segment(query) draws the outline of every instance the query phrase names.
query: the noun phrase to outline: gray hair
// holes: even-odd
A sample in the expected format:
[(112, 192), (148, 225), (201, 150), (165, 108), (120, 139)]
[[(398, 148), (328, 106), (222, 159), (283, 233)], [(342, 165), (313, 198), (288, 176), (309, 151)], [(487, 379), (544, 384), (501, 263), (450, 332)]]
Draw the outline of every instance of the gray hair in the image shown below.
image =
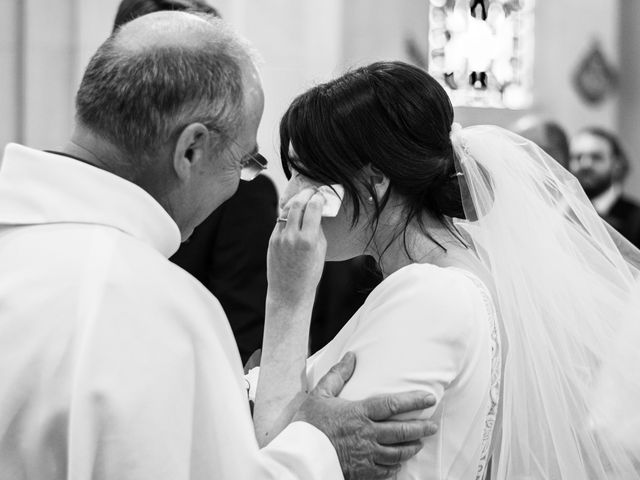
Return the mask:
[(119, 38), (120, 30), (111, 35), (100, 47), (88, 65), (76, 97), (76, 120), (96, 134), (109, 140), (128, 157), (126, 167), (134, 170), (145, 167), (147, 162), (175, 142), (181, 131), (189, 124), (199, 122), (216, 132), (220, 140), (215, 147), (217, 151), (224, 151), (237, 136), (242, 123), (243, 103), (243, 91), (242, 62), (253, 61), (253, 55), (249, 46), (220, 20), (212, 16), (198, 15), (207, 21), (203, 25), (206, 39), (197, 45), (175, 45), (165, 44), (142, 49), (129, 49), (122, 46)]

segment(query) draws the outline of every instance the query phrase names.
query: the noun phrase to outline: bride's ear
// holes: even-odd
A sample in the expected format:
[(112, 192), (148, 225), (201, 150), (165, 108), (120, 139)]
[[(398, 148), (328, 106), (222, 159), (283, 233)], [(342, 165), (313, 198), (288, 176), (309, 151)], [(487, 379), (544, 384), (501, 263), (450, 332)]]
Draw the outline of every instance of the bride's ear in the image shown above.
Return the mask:
[(388, 191), (390, 185), (390, 181), (388, 177), (381, 171), (376, 167), (370, 164), (364, 167), (365, 177), (369, 184), (374, 190), (376, 194), (378, 201), (380, 201)]

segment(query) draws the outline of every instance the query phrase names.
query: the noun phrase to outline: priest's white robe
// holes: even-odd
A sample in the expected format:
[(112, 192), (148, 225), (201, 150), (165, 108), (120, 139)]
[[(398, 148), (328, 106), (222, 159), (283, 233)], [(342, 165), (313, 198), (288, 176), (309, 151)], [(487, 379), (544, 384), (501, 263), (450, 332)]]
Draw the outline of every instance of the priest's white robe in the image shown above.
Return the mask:
[(337, 456), (328, 438), (316, 428), (300, 421), (290, 425), (268, 446), (260, 451), (254, 435), (240, 358), (224, 312), (215, 298), (191, 276), (166, 259), (179, 247), (179, 229), (163, 208), (141, 188), (119, 177), (73, 159), (12, 144), (5, 150), (0, 176), (0, 480), (198, 480), (321, 479), (341, 477)]

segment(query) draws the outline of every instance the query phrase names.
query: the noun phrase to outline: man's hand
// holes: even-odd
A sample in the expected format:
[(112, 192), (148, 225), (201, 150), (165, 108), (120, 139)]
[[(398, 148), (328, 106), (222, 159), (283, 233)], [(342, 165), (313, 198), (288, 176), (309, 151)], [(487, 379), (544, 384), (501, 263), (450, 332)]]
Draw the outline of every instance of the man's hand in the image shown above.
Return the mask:
[(386, 395), (369, 398), (362, 401), (352, 402), (336, 398), (352, 374), (355, 367), (355, 355), (348, 353), (321, 380), (303, 403), (292, 421), (305, 421), (315, 426), (328, 436), (337, 452), (345, 480), (372, 479), (385, 479), (396, 473), (401, 467), (400, 463), (415, 455), (422, 447), (421, 438), (435, 433), (437, 429), (435, 423), (425, 420), (392, 421), (388, 419), (397, 414), (429, 408), (435, 404), (435, 398), (423, 392), (410, 392), (393, 395)]

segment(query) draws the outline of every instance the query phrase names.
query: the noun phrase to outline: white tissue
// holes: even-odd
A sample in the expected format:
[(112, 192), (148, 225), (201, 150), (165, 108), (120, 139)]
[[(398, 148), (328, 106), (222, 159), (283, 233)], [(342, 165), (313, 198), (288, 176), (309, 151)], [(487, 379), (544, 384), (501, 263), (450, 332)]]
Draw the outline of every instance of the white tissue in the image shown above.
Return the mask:
[(344, 197), (344, 187), (339, 184), (334, 184), (329, 186), (325, 185), (318, 188), (319, 193), (323, 195), (325, 199), (325, 203), (322, 210), (321, 217), (335, 217), (338, 213)]

